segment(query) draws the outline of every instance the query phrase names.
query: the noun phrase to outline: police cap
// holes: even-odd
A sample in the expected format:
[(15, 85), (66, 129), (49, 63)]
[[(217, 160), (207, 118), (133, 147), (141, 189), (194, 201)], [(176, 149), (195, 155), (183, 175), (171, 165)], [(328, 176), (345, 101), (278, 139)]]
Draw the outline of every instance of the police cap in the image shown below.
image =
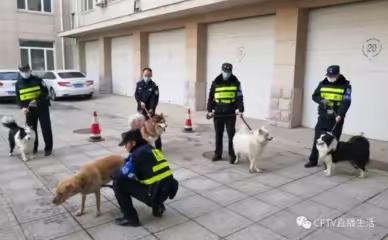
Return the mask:
[(331, 77), (338, 76), (336, 75), (340, 74), (340, 66), (336, 65), (331, 65), (333, 66), (329, 66), (327, 69), (327, 71), (326, 76)]
[(122, 137), (120, 144), (119, 142), (119, 146), (123, 146), (129, 142), (130, 141), (135, 141), (137, 143), (143, 141), (143, 140), (140, 129), (134, 129), (136, 130), (132, 130), (122, 133), (121, 135), (121, 139)]
[(18, 67), (19, 71), (23, 72), (27, 72), (31, 70), (30, 65), (28, 64), (20, 64)]
[(222, 66), (222, 71), (229, 73), (231, 73), (233, 69), (233, 68), (232, 64), (228, 63), (223, 63)]

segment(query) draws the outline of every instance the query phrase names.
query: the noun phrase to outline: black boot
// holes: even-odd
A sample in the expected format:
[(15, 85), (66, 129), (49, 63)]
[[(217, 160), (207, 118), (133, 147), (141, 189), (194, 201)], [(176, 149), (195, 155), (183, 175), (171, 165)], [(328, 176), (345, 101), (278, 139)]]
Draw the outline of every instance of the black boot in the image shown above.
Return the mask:
[(162, 216), (166, 209), (165, 208), (164, 204), (158, 204), (154, 206), (153, 205), (152, 210), (153, 216), (158, 217), (162, 217)]
[(115, 223), (120, 226), (129, 226), (136, 227), (140, 226), (140, 223), (138, 219), (129, 219), (125, 217), (121, 217), (116, 219), (115, 218)]
[(222, 156), (215, 154), (212, 159), (213, 162), (222, 160)]

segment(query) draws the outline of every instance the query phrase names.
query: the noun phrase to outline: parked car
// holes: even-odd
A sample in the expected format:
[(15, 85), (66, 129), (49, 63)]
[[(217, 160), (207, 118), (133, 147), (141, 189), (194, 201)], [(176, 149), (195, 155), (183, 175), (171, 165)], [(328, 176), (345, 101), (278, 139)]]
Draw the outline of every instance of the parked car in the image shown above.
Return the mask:
[(15, 88), (15, 84), (18, 78), (19, 74), (18, 70), (0, 70), (0, 98), (8, 98), (12, 99), (16, 97)]
[(93, 96), (94, 88), (94, 81), (87, 78), (85, 74), (75, 70), (57, 70), (53, 71), (49, 71), (44, 73), (42, 77), (48, 88), (51, 99), (54, 100), (61, 97), (76, 96), (85, 96), (86, 98), (90, 98)]

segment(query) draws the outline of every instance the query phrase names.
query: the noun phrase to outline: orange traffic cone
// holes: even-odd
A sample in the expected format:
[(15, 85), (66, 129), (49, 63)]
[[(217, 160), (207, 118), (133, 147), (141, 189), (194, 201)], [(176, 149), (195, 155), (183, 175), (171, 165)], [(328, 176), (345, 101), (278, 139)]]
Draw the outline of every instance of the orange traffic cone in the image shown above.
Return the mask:
[(97, 117), (97, 112), (95, 111), (93, 112), (93, 116), (92, 123), (90, 129), (90, 134), (89, 141), (92, 142), (97, 142), (105, 140), (101, 137), (101, 131), (99, 123)]
[(187, 116), (185, 122), (184, 131), (187, 132), (193, 132), (191, 117), (191, 111), (189, 107), (187, 111)]

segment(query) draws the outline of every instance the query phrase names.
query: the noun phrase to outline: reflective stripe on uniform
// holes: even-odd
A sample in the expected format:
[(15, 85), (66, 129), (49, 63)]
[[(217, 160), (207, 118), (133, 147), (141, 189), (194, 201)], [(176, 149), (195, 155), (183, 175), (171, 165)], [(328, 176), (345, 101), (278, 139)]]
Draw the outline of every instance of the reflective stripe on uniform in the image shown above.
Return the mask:
[(20, 100), (23, 101), (31, 100), (35, 100), (39, 97), (40, 93), (41, 92), (34, 92), (30, 93), (27, 93), (20, 95)]
[(221, 103), (228, 104), (233, 103), (236, 101), (234, 100), (230, 100), (220, 99), (216, 99), (215, 102), (217, 103)]
[(321, 96), (322, 98), (327, 100), (330, 101), (341, 101), (343, 100), (343, 96), (342, 94), (330, 93), (321, 92)]
[(153, 167), (153, 172), (156, 172), (164, 168), (169, 167), (169, 166), (168, 162), (164, 162), (162, 163), (161, 163)]
[(346, 91), (343, 89), (337, 88), (333, 88), (326, 87), (322, 88), (319, 90), (322, 92), (337, 93), (342, 94)]
[(215, 97), (216, 101), (218, 99), (224, 99), (226, 98), (231, 99), (236, 97), (236, 93), (234, 92), (217, 92), (219, 93), (215, 93)]
[(215, 92), (228, 91), (237, 91), (237, 86), (231, 86), (229, 87), (217, 87), (215, 90)]
[(32, 92), (35, 91), (40, 90), (40, 86), (37, 86), (28, 88), (20, 89), (19, 92), (21, 94)]
[(161, 151), (157, 149), (153, 149), (152, 152), (154, 156), (158, 162), (164, 160), (165, 160), (163, 153)]
[(171, 170), (167, 170), (169, 171), (164, 172), (153, 177), (145, 180), (143, 180), (140, 182), (147, 185), (151, 185), (164, 179), (172, 175), (172, 171)]

